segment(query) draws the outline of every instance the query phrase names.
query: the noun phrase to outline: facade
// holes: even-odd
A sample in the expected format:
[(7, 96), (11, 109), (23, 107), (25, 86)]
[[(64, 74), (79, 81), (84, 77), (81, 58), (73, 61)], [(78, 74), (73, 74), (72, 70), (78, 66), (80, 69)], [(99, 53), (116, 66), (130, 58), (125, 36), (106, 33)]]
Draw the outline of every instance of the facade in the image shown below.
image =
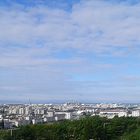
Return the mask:
[(132, 117), (139, 117), (140, 115), (140, 110), (133, 110), (132, 113)]

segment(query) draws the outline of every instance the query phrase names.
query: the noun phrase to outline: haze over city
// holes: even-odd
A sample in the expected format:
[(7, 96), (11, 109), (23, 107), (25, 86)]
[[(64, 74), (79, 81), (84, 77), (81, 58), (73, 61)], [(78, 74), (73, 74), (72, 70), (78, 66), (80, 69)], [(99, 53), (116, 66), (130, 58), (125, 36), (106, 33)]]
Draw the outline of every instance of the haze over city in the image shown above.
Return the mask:
[(140, 102), (140, 41), (140, 0), (0, 0), (0, 99), (2, 103), (28, 102), (30, 98), (31, 102), (61, 102), (65, 101), (92, 102)]

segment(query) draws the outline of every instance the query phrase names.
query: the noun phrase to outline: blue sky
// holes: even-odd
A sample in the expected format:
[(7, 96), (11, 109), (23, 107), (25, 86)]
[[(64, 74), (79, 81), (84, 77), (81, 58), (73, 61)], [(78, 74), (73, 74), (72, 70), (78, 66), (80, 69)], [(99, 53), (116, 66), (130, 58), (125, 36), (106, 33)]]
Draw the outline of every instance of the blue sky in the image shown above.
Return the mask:
[(52, 102), (56, 101), (58, 102), (72, 100), (84, 102), (140, 102), (140, 36), (140, 4), (139, 0), (36, 0), (1, 0), (0, 3), (0, 100), (15, 102), (13, 101), (28, 101), (29, 99), (34, 102)]

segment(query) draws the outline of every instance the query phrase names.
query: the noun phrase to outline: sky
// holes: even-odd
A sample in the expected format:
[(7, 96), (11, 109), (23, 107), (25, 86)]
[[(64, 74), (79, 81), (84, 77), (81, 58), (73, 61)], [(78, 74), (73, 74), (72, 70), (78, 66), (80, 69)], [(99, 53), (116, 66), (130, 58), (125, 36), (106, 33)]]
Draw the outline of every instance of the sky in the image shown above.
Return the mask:
[(28, 102), (29, 98), (33, 102), (63, 102), (68, 101), (91, 102), (140, 102), (140, 13), (140, 0), (0, 0), (0, 101), (6, 102)]

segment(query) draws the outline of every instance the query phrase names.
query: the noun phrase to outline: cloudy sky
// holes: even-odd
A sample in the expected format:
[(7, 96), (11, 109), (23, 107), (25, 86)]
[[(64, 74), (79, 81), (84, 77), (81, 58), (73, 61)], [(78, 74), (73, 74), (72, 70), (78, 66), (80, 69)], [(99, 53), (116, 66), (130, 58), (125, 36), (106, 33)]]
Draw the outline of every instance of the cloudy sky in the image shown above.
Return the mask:
[(29, 97), (32, 102), (54, 102), (69, 101), (74, 100), (84, 102), (140, 102), (140, 0), (0, 0), (0, 101), (28, 101)]

